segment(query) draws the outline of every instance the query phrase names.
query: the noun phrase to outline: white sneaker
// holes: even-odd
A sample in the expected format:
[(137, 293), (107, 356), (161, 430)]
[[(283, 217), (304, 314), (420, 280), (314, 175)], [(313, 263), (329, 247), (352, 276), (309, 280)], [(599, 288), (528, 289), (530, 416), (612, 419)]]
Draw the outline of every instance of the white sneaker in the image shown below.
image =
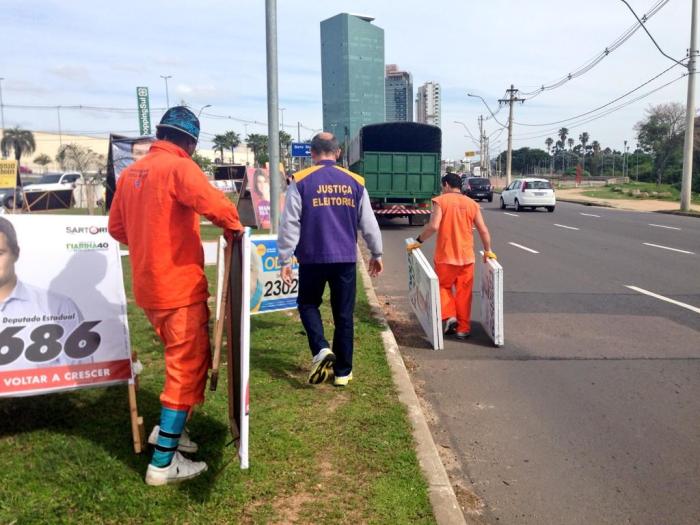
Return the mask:
[(208, 467), (205, 462), (196, 462), (185, 458), (178, 452), (175, 453), (169, 466), (163, 467), (159, 467), (149, 464), (145, 478), (146, 484), (152, 486), (159, 486), (179, 483), (196, 477), (206, 471)]
[(308, 381), (311, 384), (318, 384), (322, 383), (327, 379), (330, 372), (332, 372), (332, 367), (336, 359), (336, 357), (330, 349), (324, 347), (313, 359)]
[(446, 335), (451, 335), (455, 333), (458, 321), (455, 317), (451, 317), (443, 321), (443, 333)]
[[(188, 453), (195, 453), (198, 451), (198, 447), (197, 443), (191, 440), (186, 429), (183, 429), (181, 436), (178, 443), (178, 451)], [(148, 441), (149, 445), (155, 446), (157, 443), (158, 434), (160, 429), (159, 425), (156, 425), (149, 436)]]

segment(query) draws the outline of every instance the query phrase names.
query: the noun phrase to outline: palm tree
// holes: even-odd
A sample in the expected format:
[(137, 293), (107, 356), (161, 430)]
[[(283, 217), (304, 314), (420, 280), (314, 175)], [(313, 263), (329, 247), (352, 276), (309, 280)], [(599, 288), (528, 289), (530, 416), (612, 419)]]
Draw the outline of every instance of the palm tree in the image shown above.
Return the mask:
[(568, 128), (562, 127), (558, 132), (559, 137), (561, 142), (562, 160), (562, 168), (565, 172), (565, 154), (564, 152), (566, 144), (566, 140), (569, 132)]
[(569, 147), (569, 151), (572, 151), (573, 147), (575, 143), (575, 140), (572, 138), (568, 138), (567, 141), (567, 143)]
[(224, 136), (227, 143), (227, 147), (231, 150), (232, 158), (232, 163), (235, 163), (234, 156), (235, 148), (239, 146), (241, 142), (240, 137), (235, 131), (227, 131)]
[(228, 142), (226, 136), (227, 135), (219, 134), (214, 136), (212, 140), (213, 150), (220, 152), (220, 158), (222, 165), (224, 162), (224, 150), (228, 148)]
[[(554, 140), (550, 137), (548, 137), (545, 141), (545, 143), (547, 147), (548, 154), (551, 156), (551, 148), (554, 142)], [(550, 159), (550, 176), (552, 175), (553, 163), (551, 158)]]
[(583, 153), (582, 157), (582, 161), (584, 172), (585, 170), (585, 161), (586, 147), (590, 139), (590, 136), (588, 132), (582, 132), (579, 136), (579, 141), (581, 142)]
[(30, 154), (34, 152), (36, 148), (35, 140), (32, 131), (20, 129), (18, 126), (14, 128), (4, 130), (3, 136), (0, 142), (0, 150), (5, 158), (9, 155), (10, 150), (14, 150), (14, 155), (17, 162), (17, 168), (16, 183), (18, 187), (22, 186), (20, 171), (20, 157), (25, 154)]
[(52, 162), (52, 160), (50, 156), (44, 153), (39, 155), (34, 159), (34, 163), (40, 165), (44, 170), (46, 166)]
[(249, 134), (246, 138), (246, 142), (249, 148), (253, 151), (255, 159), (256, 165), (260, 165), (261, 161), (266, 158), (265, 152), (268, 146), (268, 139), (267, 135), (257, 134)]

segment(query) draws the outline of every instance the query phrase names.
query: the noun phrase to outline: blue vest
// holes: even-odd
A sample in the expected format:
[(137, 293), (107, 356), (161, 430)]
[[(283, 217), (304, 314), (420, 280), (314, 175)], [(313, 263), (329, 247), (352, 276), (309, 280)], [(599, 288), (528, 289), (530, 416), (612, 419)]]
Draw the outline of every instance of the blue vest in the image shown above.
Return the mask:
[(294, 178), (301, 198), (302, 205), (300, 238), (295, 253), (300, 264), (316, 264), (356, 262), (357, 253), (356, 248), (360, 206), (365, 191), (363, 178), (339, 166), (332, 161), (322, 161), (318, 164), (295, 174)]

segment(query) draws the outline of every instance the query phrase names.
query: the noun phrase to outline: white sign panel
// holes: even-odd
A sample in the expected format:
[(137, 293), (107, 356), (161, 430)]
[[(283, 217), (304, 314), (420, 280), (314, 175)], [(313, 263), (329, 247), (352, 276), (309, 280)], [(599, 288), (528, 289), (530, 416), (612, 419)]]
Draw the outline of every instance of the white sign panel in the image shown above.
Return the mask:
[[(119, 244), (107, 232), (107, 217), (30, 215), (5, 215), (0, 221), (10, 221), (13, 229), (8, 231), (6, 222), (0, 232), (0, 397), (26, 396), (124, 382), (132, 380), (131, 359), (126, 308)], [(13, 246), (16, 240), (19, 256)]]
[(504, 342), (503, 290), (503, 268), (496, 260), (489, 260), (482, 265), (481, 278), (481, 289), (480, 293), (481, 301), (481, 319), (483, 327), (493, 342), (495, 346), (502, 346)]
[[(428, 339), (435, 350), (444, 349), (438, 277), (432, 267), (420, 249), (416, 249), (408, 253), (409, 299), (412, 308)], [(414, 243), (414, 238), (405, 239), (406, 245)]]

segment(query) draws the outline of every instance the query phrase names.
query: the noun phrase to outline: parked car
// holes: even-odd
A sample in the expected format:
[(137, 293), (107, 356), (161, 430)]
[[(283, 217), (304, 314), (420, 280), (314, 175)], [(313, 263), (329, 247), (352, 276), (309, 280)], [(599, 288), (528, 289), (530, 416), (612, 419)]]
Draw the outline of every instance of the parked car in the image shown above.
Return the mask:
[(481, 201), (485, 199), (492, 203), (493, 198), (493, 189), (488, 179), (481, 177), (465, 177), (462, 181), (462, 193), (475, 200)]
[(503, 190), (500, 199), (500, 206), (502, 210), (509, 206), (514, 207), (516, 211), (520, 211), (525, 208), (529, 208), (534, 209), (538, 207), (545, 207), (549, 213), (555, 210), (556, 201), (554, 189), (549, 181), (544, 179), (530, 178), (514, 180), (510, 185)]
[(41, 192), (54, 191), (73, 189), (78, 181), (82, 179), (82, 174), (79, 172), (66, 172), (62, 173), (47, 173), (42, 176), (38, 183), (28, 184), (24, 186), (25, 190), (33, 192), (37, 191)]
[(13, 209), (16, 203), (17, 207), (21, 207), (23, 204), (23, 194), (21, 189), (9, 188), (5, 189), (0, 189), (0, 208), (4, 207), (8, 209)]

